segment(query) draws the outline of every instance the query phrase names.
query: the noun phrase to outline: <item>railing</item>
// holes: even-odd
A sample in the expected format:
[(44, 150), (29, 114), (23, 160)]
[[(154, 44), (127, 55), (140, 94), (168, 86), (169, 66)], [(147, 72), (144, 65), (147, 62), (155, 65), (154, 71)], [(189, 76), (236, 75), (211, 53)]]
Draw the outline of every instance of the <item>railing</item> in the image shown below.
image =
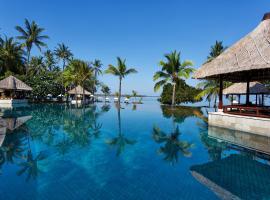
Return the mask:
[(248, 116), (257, 117), (266, 118), (270, 118), (270, 107), (264, 106), (265, 107), (259, 106), (255, 106), (237, 105), (228, 105), (223, 107), (223, 112), (225, 113), (239, 115)]

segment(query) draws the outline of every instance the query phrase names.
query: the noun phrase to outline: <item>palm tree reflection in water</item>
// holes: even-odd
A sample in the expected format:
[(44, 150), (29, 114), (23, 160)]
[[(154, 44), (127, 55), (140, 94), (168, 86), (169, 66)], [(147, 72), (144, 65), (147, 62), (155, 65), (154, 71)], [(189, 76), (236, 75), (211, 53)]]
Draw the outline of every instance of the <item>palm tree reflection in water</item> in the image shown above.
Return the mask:
[(39, 162), (43, 160), (47, 157), (43, 152), (39, 152), (39, 154), (35, 157), (34, 158), (30, 149), (27, 154), (26, 160), (20, 163), (19, 164), (19, 165), (21, 169), (18, 172), (17, 170), (17, 175), (20, 176), (25, 173), (27, 174), (26, 181), (29, 181), (31, 178), (35, 180), (40, 173), (42, 172), (40, 169)]
[(153, 129), (153, 133), (152, 135), (154, 140), (158, 143), (165, 143), (165, 145), (159, 148), (158, 152), (163, 154), (165, 155), (164, 160), (165, 160), (171, 163), (172, 165), (177, 163), (178, 161), (179, 153), (187, 157), (189, 157), (193, 154), (189, 151), (193, 144), (186, 141), (182, 141), (179, 139), (180, 133), (178, 125), (175, 130), (172, 133), (168, 134), (165, 133), (155, 126)]
[(186, 157), (189, 157), (193, 154), (189, 151), (194, 145), (195, 144), (185, 141), (179, 139), (180, 135), (181, 135), (178, 124), (176, 127), (176, 123), (183, 123), (186, 117), (196, 115), (197, 113), (194, 108), (183, 107), (172, 109), (170, 107), (166, 107), (162, 106), (161, 109), (162, 107), (163, 116), (167, 118), (171, 118), (172, 120), (172, 125), (173, 129), (171, 133), (168, 134), (162, 131), (159, 127), (155, 126), (154, 126), (152, 134), (154, 141), (160, 144), (165, 144), (159, 148), (158, 153), (163, 154), (165, 155), (164, 159), (173, 165), (177, 163), (179, 158), (179, 152), (181, 157), (181, 155), (182, 155)]
[(115, 146), (116, 150), (116, 156), (119, 156), (124, 151), (126, 146), (129, 145), (134, 145), (136, 142), (137, 141), (126, 138), (124, 134), (122, 133), (121, 120), (121, 113), (120, 109), (121, 109), (119, 104), (116, 105), (118, 116), (118, 135), (114, 138), (107, 140), (106, 143), (111, 146)]

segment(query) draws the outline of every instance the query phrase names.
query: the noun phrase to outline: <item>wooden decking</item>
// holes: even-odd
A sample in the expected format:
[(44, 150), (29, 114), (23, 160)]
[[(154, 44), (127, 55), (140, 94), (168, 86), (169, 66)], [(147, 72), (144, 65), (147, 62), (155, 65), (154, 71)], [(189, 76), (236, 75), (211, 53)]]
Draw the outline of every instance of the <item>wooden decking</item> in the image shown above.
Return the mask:
[(237, 105), (229, 105), (227, 106), (223, 106), (223, 112), (226, 113), (230, 114), (246, 116), (257, 117), (266, 118), (270, 118), (270, 107), (268, 106), (255, 106)]

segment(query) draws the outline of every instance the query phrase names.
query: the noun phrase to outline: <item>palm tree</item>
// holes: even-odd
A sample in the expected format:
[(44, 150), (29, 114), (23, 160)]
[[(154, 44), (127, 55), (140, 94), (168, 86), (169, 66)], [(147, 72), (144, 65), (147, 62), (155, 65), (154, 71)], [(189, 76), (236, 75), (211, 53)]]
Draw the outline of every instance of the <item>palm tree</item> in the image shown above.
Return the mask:
[(51, 71), (55, 68), (56, 62), (54, 55), (54, 54), (51, 50), (47, 50), (44, 54), (45, 59), (45, 63), (47, 70)]
[(162, 67), (161, 71), (156, 72), (153, 78), (154, 81), (160, 80), (155, 84), (154, 89), (154, 91), (158, 91), (161, 87), (170, 82), (173, 86), (172, 101), (172, 106), (176, 105), (175, 104), (175, 92), (176, 84), (179, 79), (184, 78), (186, 79), (190, 77), (190, 74), (195, 70), (190, 66), (194, 66), (193, 65), (192, 61), (185, 61), (181, 63), (180, 60), (180, 54), (175, 51), (173, 51), (173, 52), (169, 54), (165, 54), (166, 62), (162, 61), (160, 61), (160, 66)]
[(29, 66), (28, 72), (30, 76), (40, 75), (41, 73), (46, 71), (46, 66), (45, 64), (42, 56), (37, 56), (39, 57), (33, 56), (30, 61)]
[(0, 38), (0, 74), (4, 74), (6, 71), (10, 71), (17, 74), (20, 74), (25, 70), (23, 69), (25, 60), (24, 57), (24, 52), (22, 47), (19, 43), (15, 41), (13, 37), (8, 38), (8, 37), (3, 38), (5, 39)]
[[(92, 72), (90, 66), (87, 62), (81, 60), (75, 59), (71, 61), (66, 69), (63, 74), (68, 83), (73, 83), (75, 86), (80, 85), (83, 87), (83, 101), (85, 104), (85, 92), (84, 88), (86, 80), (90, 79), (92, 76)], [(76, 95), (77, 97), (77, 94)]]
[[(218, 107), (217, 106), (217, 99), (219, 92), (219, 82), (215, 80), (206, 80), (197, 84), (197, 88), (199, 88), (203, 90), (198, 94), (196, 98), (199, 99), (205, 97), (206, 97), (206, 99), (209, 103), (209, 108), (210, 106), (211, 100), (214, 100), (214, 108)], [(208, 57), (206, 62), (210, 62), (215, 58), (219, 56), (226, 48), (223, 46), (222, 41), (216, 41), (216, 42), (212, 47), (211, 45), (211, 50)], [(224, 84), (225, 88), (226, 87), (230, 84), (226, 82)]]
[(106, 101), (107, 94), (108, 96), (110, 93), (110, 88), (106, 85), (103, 85), (101, 89), (101, 92), (104, 94), (105, 98), (105, 103)]
[(101, 74), (102, 74), (102, 69), (101, 71), (102, 64), (100, 60), (97, 59), (96, 58), (92, 64), (92, 69), (94, 73), (94, 78), (96, 79), (94, 79), (93, 94), (94, 95), (96, 90), (96, 86), (97, 76)]
[(119, 93), (118, 104), (120, 105), (121, 94), (122, 80), (124, 78), (128, 75), (133, 73), (137, 73), (137, 71), (133, 68), (128, 69), (125, 62), (126, 62), (125, 58), (123, 61), (120, 57), (117, 57), (117, 66), (109, 65), (107, 71), (106, 69), (105, 73), (114, 75), (119, 77)]
[(136, 103), (136, 98), (138, 94), (135, 90), (132, 90), (132, 95), (135, 99), (135, 102), (133, 103)]
[(221, 41), (216, 41), (214, 45), (212, 47), (211, 45), (211, 50), (208, 57), (207, 58), (207, 62), (210, 62), (215, 58), (217, 57), (227, 48), (223, 46), (223, 42)]
[(29, 22), (26, 18), (25, 20), (25, 30), (24, 28), (20, 26), (16, 26), (15, 28), (21, 35), (17, 37), (19, 39), (24, 41), (24, 46), (26, 47), (27, 53), (27, 64), (29, 65), (30, 60), (30, 56), (31, 50), (34, 44), (41, 52), (41, 47), (45, 47), (47, 46), (43, 41), (44, 39), (48, 39), (49, 37), (46, 35), (42, 35), (45, 29), (38, 26), (35, 21)]
[(64, 71), (67, 62), (70, 61), (70, 60), (73, 55), (71, 51), (68, 46), (67, 46), (63, 43), (59, 44), (58, 45), (54, 51), (56, 56), (58, 59), (59, 60), (63, 59), (62, 60), (63, 64), (62, 69)]

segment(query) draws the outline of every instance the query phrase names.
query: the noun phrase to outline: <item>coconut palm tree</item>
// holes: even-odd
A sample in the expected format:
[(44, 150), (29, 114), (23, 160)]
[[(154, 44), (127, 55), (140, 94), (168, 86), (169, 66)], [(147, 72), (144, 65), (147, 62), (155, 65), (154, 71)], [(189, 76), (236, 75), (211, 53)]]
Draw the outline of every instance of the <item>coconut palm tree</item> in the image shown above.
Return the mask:
[(101, 71), (102, 64), (100, 60), (97, 59), (96, 58), (92, 64), (92, 69), (94, 73), (94, 82), (93, 91), (93, 95), (95, 94), (97, 81), (97, 76), (101, 74), (102, 74), (102, 69)]
[(136, 102), (136, 98), (138, 94), (135, 90), (132, 90), (132, 95), (135, 99), (135, 100), (134, 104)]
[(29, 66), (28, 72), (30, 76), (40, 75), (41, 73), (46, 71), (46, 66), (45, 64), (42, 56), (33, 56), (30, 61)]
[(14, 73), (19, 74), (23, 73), (24, 69), (24, 63), (25, 61), (24, 56), (24, 52), (22, 47), (19, 43), (15, 41), (13, 37), (8, 38), (8, 37), (3, 38), (5, 39), (0, 38), (0, 74), (4, 74), (6, 71), (10, 71)]
[(47, 50), (44, 54), (45, 59), (45, 63), (47, 70), (52, 71), (55, 69), (56, 61), (54, 55), (54, 54), (51, 50)]
[(110, 93), (110, 88), (106, 85), (102, 85), (101, 92), (103, 93), (105, 97), (104, 101), (106, 102), (106, 99), (107, 95), (111, 94)]
[(195, 70), (190, 66), (194, 66), (193, 65), (192, 61), (183, 61), (181, 64), (180, 57), (180, 53), (173, 51), (173, 52), (169, 54), (165, 54), (166, 61), (160, 61), (160, 66), (162, 67), (161, 71), (157, 71), (154, 75), (153, 80), (155, 81), (159, 80), (155, 85), (154, 87), (154, 91), (158, 91), (161, 87), (170, 82), (173, 86), (172, 101), (172, 106), (176, 105), (175, 104), (175, 91), (177, 80), (184, 78), (186, 79), (190, 77), (190, 74)]
[(128, 75), (133, 73), (137, 73), (137, 71), (133, 68), (128, 69), (125, 62), (126, 62), (125, 58), (123, 61), (120, 57), (117, 57), (117, 66), (109, 65), (107, 70), (105, 70), (105, 73), (114, 75), (119, 77), (119, 93), (118, 104), (120, 105), (121, 94), (122, 80)]
[[(217, 106), (217, 99), (219, 92), (219, 82), (215, 80), (205, 80), (202, 82), (198, 83), (197, 88), (199, 88), (203, 90), (198, 94), (196, 98), (199, 99), (205, 97), (206, 97), (206, 99), (209, 103), (209, 108), (210, 106), (211, 100), (214, 100), (214, 108), (218, 107)], [(216, 41), (216, 43), (212, 46), (208, 57), (206, 62), (210, 62), (215, 58), (219, 56), (226, 48), (223, 46), (222, 41)], [(229, 83), (225, 82), (224, 85), (225, 87), (229, 86)]]
[[(83, 88), (83, 101), (85, 104), (85, 89), (84, 91), (85, 82), (92, 77), (92, 72), (90, 66), (87, 62), (81, 60), (75, 59), (71, 61), (66, 69), (63, 74), (66, 81), (70, 84), (76, 85), (74, 86), (81, 85)], [(77, 97), (77, 94), (76, 95)]]
[(62, 68), (63, 72), (65, 68), (68, 61), (70, 61), (70, 60), (73, 55), (71, 51), (68, 46), (67, 46), (63, 43), (59, 44), (58, 44), (55, 50), (54, 49), (55, 54), (58, 59), (58, 60), (62, 60), (63, 64)]
[(45, 47), (47, 46), (43, 41), (44, 39), (48, 39), (49, 37), (46, 35), (42, 35), (45, 29), (38, 26), (35, 21), (29, 22), (26, 18), (25, 20), (25, 30), (24, 28), (20, 26), (16, 26), (15, 28), (21, 35), (17, 37), (19, 39), (24, 41), (24, 46), (26, 47), (27, 53), (27, 64), (29, 65), (30, 60), (30, 56), (33, 45), (35, 45), (41, 52), (41, 47)]
[(207, 61), (205, 62), (211, 62), (214, 58), (218, 57), (221, 53), (225, 51), (226, 47), (223, 46), (223, 42), (221, 41), (216, 41), (214, 45), (210, 47), (212, 48), (211, 49), (208, 58), (207, 56)]

